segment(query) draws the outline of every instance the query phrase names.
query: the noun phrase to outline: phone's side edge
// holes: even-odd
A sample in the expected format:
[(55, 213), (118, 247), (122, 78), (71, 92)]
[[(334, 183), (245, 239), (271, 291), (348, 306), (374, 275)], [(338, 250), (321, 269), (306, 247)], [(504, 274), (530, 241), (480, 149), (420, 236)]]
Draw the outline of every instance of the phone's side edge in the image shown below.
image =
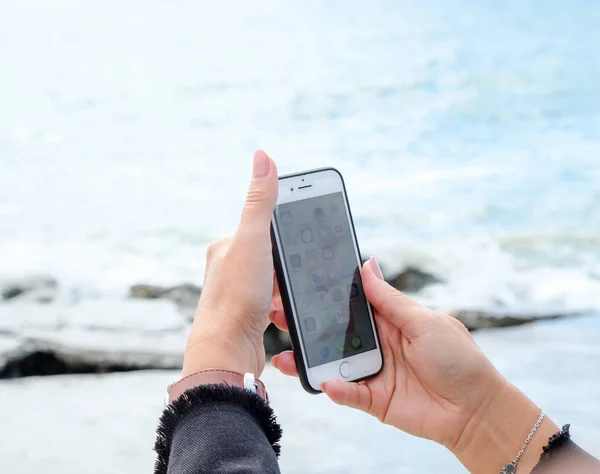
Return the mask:
[[(331, 170), (334, 171), (341, 177), (341, 173), (336, 169), (332, 167), (324, 167), (322, 168), (317, 168), (296, 173), (292, 173), (279, 176), (279, 180), (283, 180), (289, 178), (322, 172)], [(342, 184), (343, 182), (343, 177), (342, 179)]]
[(275, 273), (280, 292), (282, 302), (290, 337), (293, 352), (301, 384), (305, 391), (312, 394), (320, 394), (321, 390), (316, 390), (310, 385), (307, 371), (302, 356), (302, 348), (298, 333), (298, 331), (293, 313), (292, 304), (289, 295), (289, 291), (287, 287), (280, 255), (276, 242), (275, 231), (273, 224), (271, 224), (271, 237), (273, 258)]

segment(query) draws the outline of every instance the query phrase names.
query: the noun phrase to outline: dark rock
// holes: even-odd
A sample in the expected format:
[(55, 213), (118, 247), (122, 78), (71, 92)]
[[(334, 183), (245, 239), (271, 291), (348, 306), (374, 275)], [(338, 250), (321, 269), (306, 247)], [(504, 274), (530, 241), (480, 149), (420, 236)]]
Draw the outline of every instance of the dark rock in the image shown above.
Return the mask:
[(71, 363), (58, 357), (53, 352), (37, 351), (25, 355), (21, 358), (9, 361), (3, 368), (0, 368), (0, 379), (21, 378), (19, 377), (70, 374), (97, 373), (130, 371), (138, 369), (137, 367), (118, 364), (107, 364)]
[(139, 284), (131, 287), (130, 290), (129, 297), (131, 298), (154, 299), (159, 298), (168, 290), (164, 287), (144, 284)]
[(183, 284), (168, 289), (162, 294), (161, 298), (170, 300), (175, 302), (178, 306), (188, 308), (194, 308), (197, 306), (202, 289), (192, 284)]
[(56, 279), (46, 276), (33, 276), (10, 282), (4, 285), (1, 290), (1, 299), (8, 300), (19, 298), (26, 298), (38, 302), (48, 303), (55, 299), (58, 287)]
[(265, 332), (264, 337), (264, 345), (267, 356), (271, 356), (279, 353), (283, 351), (291, 349), (291, 344), (288, 333), (281, 331), (274, 325), (270, 324)]
[(129, 295), (130, 298), (155, 299), (167, 299), (172, 301), (182, 308), (195, 308), (198, 302), (199, 297), (201, 293), (201, 288), (192, 284), (183, 284), (171, 287), (164, 287), (153, 285), (139, 284), (131, 287)]
[(463, 323), (470, 332), (479, 329), (500, 328), (521, 325), (541, 320), (548, 320), (581, 315), (586, 313), (586, 311), (558, 312), (559, 313), (541, 311), (537, 312), (512, 312), (496, 310), (455, 310), (446, 312)]
[(400, 291), (411, 293), (417, 292), (424, 288), (425, 286), (436, 283), (441, 283), (442, 280), (431, 274), (414, 267), (406, 267), (403, 271), (390, 279), (386, 280), (389, 284)]

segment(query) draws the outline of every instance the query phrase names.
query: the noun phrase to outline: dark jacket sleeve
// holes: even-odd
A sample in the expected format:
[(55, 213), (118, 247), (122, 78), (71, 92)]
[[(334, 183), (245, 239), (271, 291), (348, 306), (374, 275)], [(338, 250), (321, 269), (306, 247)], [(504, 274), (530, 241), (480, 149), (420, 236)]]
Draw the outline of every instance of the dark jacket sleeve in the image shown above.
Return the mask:
[(278, 458), (281, 430), (270, 407), (258, 396), (246, 390), (225, 385), (203, 385), (187, 391), (176, 401), (165, 409), (159, 423), (155, 448), (158, 456), (155, 466), (155, 474), (197, 474), (210, 473), (221, 474), (254, 473), (279, 474)]
[(570, 425), (565, 425), (560, 432), (556, 434), (549, 439), (549, 443), (544, 449), (539, 462), (530, 474), (600, 474), (600, 461), (589, 454), (573, 442), (570, 437)]

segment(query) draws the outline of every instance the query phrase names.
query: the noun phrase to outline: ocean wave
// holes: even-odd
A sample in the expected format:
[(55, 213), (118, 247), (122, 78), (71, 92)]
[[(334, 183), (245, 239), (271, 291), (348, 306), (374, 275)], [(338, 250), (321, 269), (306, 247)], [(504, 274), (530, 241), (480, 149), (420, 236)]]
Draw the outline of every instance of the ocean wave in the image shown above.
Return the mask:
[[(392, 277), (407, 267), (417, 268), (434, 275), (442, 282), (428, 285), (415, 296), (424, 303), (440, 308), (455, 309), (459, 308), (500, 309), (516, 312), (550, 308), (563, 311), (579, 311), (600, 308), (600, 262), (592, 258), (566, 264), (554, 265), (539, 259), (525, 259), (506, 249), (500, 241), (489, 238), (465, 239), (449, 239), (441, 241), (425, 241), (403, 238), (391, 243), (389, 239), (371, 238), (362, 248), (365, 257), (375, 254), (387, 277)], [(98, 245), (64, 245), (46, 246), (20, 242), (0, 246), (0, 288), (6, 287), (12, 282), (36, 275), (46, 275), (57, 281), (56, 296), (64, 300), (126, 297), (132, 285), (143, 283), (171, 286), (186, 282), (201, 284), (205, 260), (205, 247), (196, 245), (181, 246), (172, 252), (155, 252), (139, 248), (134, 251), (126, 248), (115, 249)]]

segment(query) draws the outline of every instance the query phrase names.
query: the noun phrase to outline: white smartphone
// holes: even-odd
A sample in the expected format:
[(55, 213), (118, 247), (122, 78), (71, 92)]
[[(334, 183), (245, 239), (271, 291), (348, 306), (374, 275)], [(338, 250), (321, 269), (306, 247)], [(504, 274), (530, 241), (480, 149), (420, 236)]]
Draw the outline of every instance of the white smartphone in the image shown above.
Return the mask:
[(383, 360), (372, 309), (364, 294), (360, 272), (361, 259), (342, 175), (337, 170), (328, 168), (279, 177), (279, 197), (272, 221), (272, 239), (275, 268), (301, 383), (305, 390), (311, 393), (319, 393), (322, 382), (334, 379), (357, 381), (377, 374), (382, 368)]

